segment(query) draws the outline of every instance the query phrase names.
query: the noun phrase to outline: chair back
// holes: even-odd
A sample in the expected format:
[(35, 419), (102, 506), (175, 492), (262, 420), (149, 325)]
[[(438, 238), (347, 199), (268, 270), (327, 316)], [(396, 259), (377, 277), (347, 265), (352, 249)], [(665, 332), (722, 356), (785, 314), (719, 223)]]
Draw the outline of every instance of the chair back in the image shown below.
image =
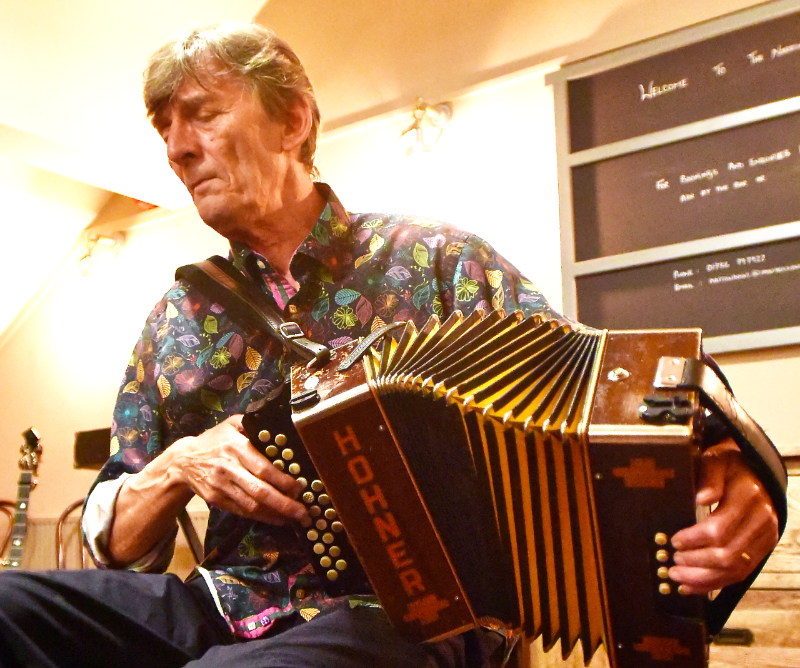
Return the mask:
[(78, 526), (78, 539), (80, 543), (80, 569), (86, 568), (88, 562), (88, 558), (86, 550), (82, 543), (80, 528), (80, 519), (84, 502), (84, 497), (69, 504), (61, 514), (56, 525), (56, 558), (57, 568), (62, 570), (67, 569), (67, 556), (69, 549), (71, 534), (66, 531), (66, 524), (77, 510), (79, 519)]

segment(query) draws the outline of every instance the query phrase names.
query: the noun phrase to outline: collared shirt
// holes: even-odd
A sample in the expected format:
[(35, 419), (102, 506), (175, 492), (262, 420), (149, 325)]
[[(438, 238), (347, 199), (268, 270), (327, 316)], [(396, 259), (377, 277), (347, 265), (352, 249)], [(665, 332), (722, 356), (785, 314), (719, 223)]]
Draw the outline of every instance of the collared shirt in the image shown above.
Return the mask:
[[(505, 309), (556, 316), (534, 286), (482, 239), (443, 223), (416, 217), (381, 214), (348, 214), (327, 185), (317, 184), (327, 203), (309, 237), (299, 246), (290, 263), (291, 281), (274, 272), (265, 258), (245, 247), (233, 245), (231, 255), (234, 265), (272, 297), (285, 319), (297, 322), (308, 338), (335, 347), (369, 334), (380, 325), (394, 321), (413, 321), (419, 328), (433, 313), (444, 319), (457, 308), (468, 314), (477, 309)], [(179, 438), (198, 435), (233, 414), (243, 413), (279, 388), (293, 361), (273, 335), (243, 326), (228, 316), (225, 306), (206, 298), (195, 288), (180, 280), (168, 291), (149, 316), (129, 361), (114, 411), (110, 457), (94, 485), (136, 473)], [(252, 522), (238, 544), (218, 555), (203, 573), (233, 634), (247, 639), (265, 634), (282, 618), (300, 615), (306, 621), (325, 609), (339, 605), (377, 604), (373, 597), (329, 598), (293, 529)], [(205, 551), (211, 553), (240, 518), (211, 507)], [(94, 554), (102, 560), (102, 539)], [(163, 563), (163, 559), (150, 559), (150, 565)], [(113, 496), (105, 502), (113, 509)]]

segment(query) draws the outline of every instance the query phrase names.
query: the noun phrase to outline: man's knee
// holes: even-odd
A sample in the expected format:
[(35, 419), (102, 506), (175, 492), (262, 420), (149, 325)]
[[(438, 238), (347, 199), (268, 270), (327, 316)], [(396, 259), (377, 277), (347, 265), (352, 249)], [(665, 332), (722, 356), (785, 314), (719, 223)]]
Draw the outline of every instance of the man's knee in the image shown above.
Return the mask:
[(35, 584), (31, 582), (31, 578), (29, 573), (22, 571), (7, 571), (0, 572), (0, 610), (6, 615), (10, 615), (23, 608), (35, 597), (34, 591), (36, 588)]

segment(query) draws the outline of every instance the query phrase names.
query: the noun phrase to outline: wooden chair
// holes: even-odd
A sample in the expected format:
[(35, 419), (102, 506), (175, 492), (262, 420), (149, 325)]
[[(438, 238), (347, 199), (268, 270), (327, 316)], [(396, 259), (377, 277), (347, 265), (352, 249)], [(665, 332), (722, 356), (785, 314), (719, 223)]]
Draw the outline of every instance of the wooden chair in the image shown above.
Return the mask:
[(15, 503), (7, 500), (0, 500), (0, 514), (4, 514), (7, 519), (7, 527), (4, 529), (4, 533), (0, 534), (3, 537), (0, 540), (0, 558), (4, 554), (9, 544), (11, 537), (13, 528), (14, 520)]
[[(65, 530), (65, 526), (75, 511), (79, 511), (79, 518), (82, 513), (83, 504), (85, 499), (82, 498), (69, 504), (61, 514), (56, 525), (56, 560), (57, 568), (62, 570), (67, 568), (66, 564), (69, 540)], [(89, 560), (86, 549), (81, 542), (80, 553), (80, 569), (86, 568)], [(80, 527), (78, 527), (79, 541), (80, 539)]]
[[(66, 569), (67, 554), (69, 539), (65, 531), (65, 526), (74, 512), (82, 509), (85, 499), (82, 498), (70, 504), (62, 513), (58, 520), (56, 528), (56, 561), (58, 569)], [(178, 516), (180, 526), (187, 540), (193, 558), (196, 563), (201, 563), (203, 556), (202, 544), (185, 508)], [(80, 561), (80, 569), (86, 568), (89, 561), (87, 550), (81, 542)], [(78, 530), (80, 537), (80, 526)]]

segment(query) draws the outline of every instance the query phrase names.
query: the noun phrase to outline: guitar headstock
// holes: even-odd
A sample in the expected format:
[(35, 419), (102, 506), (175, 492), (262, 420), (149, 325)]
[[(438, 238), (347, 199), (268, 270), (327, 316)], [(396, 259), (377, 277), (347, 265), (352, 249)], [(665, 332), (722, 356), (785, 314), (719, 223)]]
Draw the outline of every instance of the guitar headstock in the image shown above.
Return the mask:
[(31, 471), (33, 475), (36, 473), (41, 456), (42, 448), (39, 435), (35, 429), (31, 427), (23, 433), (24, 442), (20, 449), (22, 456), (19, 461), (19, 466), (22, 471)]

